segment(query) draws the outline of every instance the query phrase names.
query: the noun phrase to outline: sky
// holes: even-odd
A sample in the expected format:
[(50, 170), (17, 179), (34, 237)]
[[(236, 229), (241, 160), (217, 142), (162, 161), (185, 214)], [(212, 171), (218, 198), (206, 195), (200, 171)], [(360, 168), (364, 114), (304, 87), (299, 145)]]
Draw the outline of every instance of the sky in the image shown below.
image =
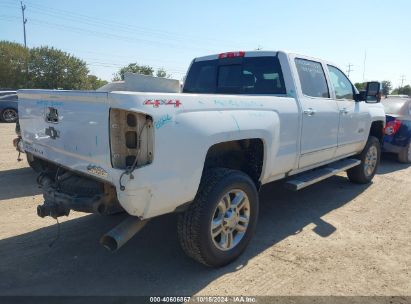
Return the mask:
[[(248, 0), (223, 1), (211, 0), (206, 1), (126, 0), (74, 0), (66, 1), (44, 0), (25, 0), (27, 47), (50, 46), (66, 51), (87, 62), (91, 73), (109, 81), (119, 68), (132, 62), (166, 69), (175, 79), (182, 79), (193, 57), (230, 51), (265, 50), (286, 50), (327, 60), (333, 62), (346, 72), (351, 64), (350, 78), (353, 82), (390, 80), (394, 87), (400, 86), (402, 77), (404, 85), (411, 83), (411, 0), (375, 1), (367, 0), (323, 1), (317, 0), (305, 1), (301, 0), (273, 1)], [(0, 39), (23, 43), (23, 31), (20, 1), (12, 0), (0, 0)]]

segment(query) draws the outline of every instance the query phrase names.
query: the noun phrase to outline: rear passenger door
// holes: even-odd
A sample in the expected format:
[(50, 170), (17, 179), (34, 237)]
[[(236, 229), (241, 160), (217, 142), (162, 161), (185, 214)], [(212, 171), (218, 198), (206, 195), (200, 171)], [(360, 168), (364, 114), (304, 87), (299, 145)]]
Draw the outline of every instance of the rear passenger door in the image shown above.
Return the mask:
[(329, 87), (326, 78), (323, 64), (317, 61), (300, 58), (295, 58), (295, 65), (299, 80), (300, 86), (297, 85), (298, 94), (302, 109), (302, 125), (300, 151), (299, 168), (302, 168), (332, 159), (336, 153), (339, 121), (339, 109), (336, 101), (331, 98)]
[(341, 156), (360, 151), (362, 148), (368, 134), (370, 120), (369, 113), (365, 106), (364, 102), (356, 102), (354, 99), (355, 91), (354, 87), (346, 75), (336, 67), (331, 65), (327, 65), (329, 76), (333, 91), (333, 95), (339, 107), (339, 118), (338, 147), (336, 152), (336, 156)]

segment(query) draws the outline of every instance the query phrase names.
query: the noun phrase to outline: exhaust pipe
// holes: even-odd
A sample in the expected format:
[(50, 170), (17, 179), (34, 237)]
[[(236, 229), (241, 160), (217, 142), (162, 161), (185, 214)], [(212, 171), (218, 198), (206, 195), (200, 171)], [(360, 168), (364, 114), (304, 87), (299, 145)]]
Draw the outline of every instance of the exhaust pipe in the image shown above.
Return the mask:
[(145, 226), (148, 220), (141, 220), (137, 217), (131, 216), (125, 220), (101, 237), (100, 242), (104, 247), (111, 251), (115, 251), (119, 249), (137, 233)]

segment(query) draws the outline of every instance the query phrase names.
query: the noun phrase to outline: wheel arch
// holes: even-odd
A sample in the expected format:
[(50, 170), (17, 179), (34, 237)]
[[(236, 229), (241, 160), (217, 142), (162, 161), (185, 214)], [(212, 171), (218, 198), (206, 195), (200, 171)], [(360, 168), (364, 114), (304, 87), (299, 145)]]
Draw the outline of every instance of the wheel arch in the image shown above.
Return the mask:
[(262, 176), (264, 168), (266, 152), (265, 144), (263, 138), (248, 138), (244, 139), (234, 140), (217, 143), (208, 148), (206, 155), (203, 168), (202, 177), (208, 169), (221, 167), (241, 171), (247, 174), (253, 181), (258, 189), (261, 185), (260, 180)]
[(382, 146), (383, 143), (384, 135), (384, 130), (385, 122), (380, 120), (377, 120), (372, 122), (370, 127), (369, 136), (373, 136), (377, 138)]

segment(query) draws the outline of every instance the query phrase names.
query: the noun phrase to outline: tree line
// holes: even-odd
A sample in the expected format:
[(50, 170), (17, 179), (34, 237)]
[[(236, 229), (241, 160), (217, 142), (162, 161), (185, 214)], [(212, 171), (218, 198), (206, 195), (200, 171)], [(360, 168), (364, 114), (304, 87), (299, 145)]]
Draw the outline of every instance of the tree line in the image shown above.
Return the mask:
[(159, 68), (154, 75), (154, 70), (151, 66), (145, 65), (140, 65), (136, 63), (130, 63), (130, 64), (121, 68), (118, 72), (113, 75), (113, 81), (117, 81), (124, 80), (124, 76), (126, 72), (136, 73), (144, 75), (153, 76), (164, 78), (170, 78), (171, 76), (172, 75), (168, 74), (164, 68)]
[[(0, 88), (5, 89), (18, 89), (25, 88), (48, 89), (85, 90), (95, 90), (108, 82), (101, 79), (96, 76), (91, 74), (85, 61), (61, 50), (51, 47), (46, 46), (31, 48), (26, 48), (20, 44), (14, 42), (4, 41), (0, 41)], [(127, 66), (123, 67), (116, 73), (112, 76), (114, 81), (123, 80), (125, 72), (131, 72), (154, 76), (154, 72), (156, 77), (172, 77), (162, 67), (155, 72), (152, 67), (135, 63), (132, 63)]]
[(405, 85), (405, 86), (394, 89), (391, 93), (391, 94), (396, 95), (406, 95), (411, 96), (411, 86), (409, 85)]
[(97, 76), (89, 74), (86, 62), (70, 54), (54, 48), (45, 46), (43, 47), (27, 48), (17, 43), (5, 41), (0, 41), (0, 87), (14, 89), (27, 88), (50, 89), (66, 89), (93, 90), (107, 83), (107, 82), (98, 78)]

